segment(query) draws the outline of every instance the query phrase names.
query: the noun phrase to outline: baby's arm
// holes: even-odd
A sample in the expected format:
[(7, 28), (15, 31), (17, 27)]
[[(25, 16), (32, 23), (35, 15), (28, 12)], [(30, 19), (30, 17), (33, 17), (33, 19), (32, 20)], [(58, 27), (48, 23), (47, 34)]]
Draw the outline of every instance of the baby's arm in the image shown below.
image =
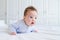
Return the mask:
[(39, 32), (38, 29), (33, 30), (36, 32)]
[(12, 35), (16, 35), (16, 31), (17, 27), (15, 23), (14, 25), (12, 24), (10, 25), (9, 26), (10, 34)]
[(39, 32), (39, 30), (37, 28), (33, 27), (32, 30), (32, 32)]

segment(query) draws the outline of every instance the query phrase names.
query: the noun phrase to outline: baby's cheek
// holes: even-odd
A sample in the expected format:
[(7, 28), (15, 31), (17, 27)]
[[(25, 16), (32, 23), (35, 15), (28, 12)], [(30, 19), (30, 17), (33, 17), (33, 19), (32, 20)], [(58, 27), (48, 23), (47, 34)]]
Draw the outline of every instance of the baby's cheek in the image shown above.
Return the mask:
[(30, 20), (27, 20), (27, 23), (30, 24)]
[(33, 20), (29, 19), (28, 18), (28, 22), (31, 22)]

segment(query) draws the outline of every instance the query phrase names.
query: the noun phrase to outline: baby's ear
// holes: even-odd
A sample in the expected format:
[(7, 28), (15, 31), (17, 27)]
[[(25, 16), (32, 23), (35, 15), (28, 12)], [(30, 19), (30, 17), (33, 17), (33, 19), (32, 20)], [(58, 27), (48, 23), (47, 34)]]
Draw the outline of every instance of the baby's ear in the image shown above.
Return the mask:
[(25, 16), (22, 18), (25, 19)]

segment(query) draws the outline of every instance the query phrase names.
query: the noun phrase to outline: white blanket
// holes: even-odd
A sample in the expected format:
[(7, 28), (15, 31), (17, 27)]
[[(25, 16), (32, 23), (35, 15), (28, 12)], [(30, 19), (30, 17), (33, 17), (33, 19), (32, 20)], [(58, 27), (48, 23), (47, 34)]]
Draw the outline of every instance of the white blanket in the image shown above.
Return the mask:
[(49, 30), (43, 29), (47, 27), (39, 27), (40, 32), (36, 33), (27, 33), (14, 35), (10, 35), (7, 31), (8, 31), (8, 27), (6, 26), (0, 26), (0, 40), (60, 40), (60, 32), (59, 31)]

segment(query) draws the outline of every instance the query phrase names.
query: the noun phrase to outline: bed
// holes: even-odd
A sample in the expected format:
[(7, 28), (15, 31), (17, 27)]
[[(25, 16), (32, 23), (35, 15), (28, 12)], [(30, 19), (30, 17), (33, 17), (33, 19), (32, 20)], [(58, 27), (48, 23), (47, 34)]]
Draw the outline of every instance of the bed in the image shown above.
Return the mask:
[(0, 40), (60, 40), (60, 27), (56, 27), (52, 26), (48, 27), (49, 26), (42, 26), (36, 27), (40, 30), (39, 31), (38, 33), (33, 32), (31, 33), (27, 33), (14, 35), (10, 35), (8, 31), (8, 26), (5, 24), (4, 24), (0, 26)]

